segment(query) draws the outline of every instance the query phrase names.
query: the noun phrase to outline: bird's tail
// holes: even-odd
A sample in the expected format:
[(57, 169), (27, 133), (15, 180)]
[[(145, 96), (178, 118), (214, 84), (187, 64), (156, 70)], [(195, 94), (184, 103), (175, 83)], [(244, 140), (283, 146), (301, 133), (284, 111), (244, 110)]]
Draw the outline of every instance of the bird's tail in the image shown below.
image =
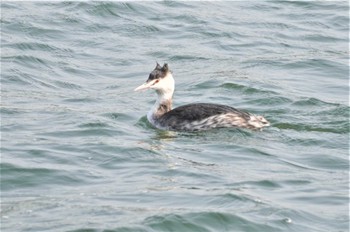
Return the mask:
[(255, 129), (262, 129), (264, 127), (270, 126), (270, 124), (263, 116), (251, 115), (250, 114), (250, 118), (247, 122), (247, 124), (248, 124), (250, 128)]

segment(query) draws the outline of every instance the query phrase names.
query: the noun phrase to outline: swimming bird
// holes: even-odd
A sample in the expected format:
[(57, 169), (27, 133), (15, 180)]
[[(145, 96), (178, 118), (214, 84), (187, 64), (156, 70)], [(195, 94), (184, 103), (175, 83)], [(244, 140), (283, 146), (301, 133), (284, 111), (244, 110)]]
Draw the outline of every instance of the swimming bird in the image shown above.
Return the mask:
[(148, 121), (155, 127), (159, 129), (177, 131), (198, 131), (216, 128), (227, 128), (232, 127), (243, 128), (247, 128), (255, 130), (261, 130), (262, 128), (270, 125), (268, 121), (262, 116), (258, 116), (226, 105), (207, 103), (195, 103), (185, 105), (172, 109), (172, 100), (175, 88), (175, 82), (171, 72), (167, 63), (162, 66), (157, 63), (155, 69), (150, 73), (146, 82), (135, 89), (137, 91), (151, 89), (155, 90), (158, 96), (157, 100), (147, 115)]

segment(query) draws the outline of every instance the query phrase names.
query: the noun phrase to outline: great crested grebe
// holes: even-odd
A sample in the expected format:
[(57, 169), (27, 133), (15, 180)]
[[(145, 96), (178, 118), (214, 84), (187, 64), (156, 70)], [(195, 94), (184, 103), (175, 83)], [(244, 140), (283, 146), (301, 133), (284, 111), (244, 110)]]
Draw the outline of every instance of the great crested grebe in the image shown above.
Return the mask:
[(159, 129), (177, 131), (195, 131), (206, 130), (214, 128), (224, 128), (233, 127), (246, 128), (260, 130), (264, 127), (269, 126), (269, 122), (262, 116), (257, 116), (244, 111), (239, 110), (229, 106), (217, 104), (205, 103), (195, 103), (182, 106), (172, 109), (172, 99), (175, 87), (175, 82), (171, 72), (169, 69), (168, 64), (165, 63), (162, 68), (157, 62), (156, 68), (149, 74), (149, 77), (145, 83), (135, 89), (135, 91), (150, 89), (154, 89), (159, 97), (147, 115), (149, 122), (154, 126)]

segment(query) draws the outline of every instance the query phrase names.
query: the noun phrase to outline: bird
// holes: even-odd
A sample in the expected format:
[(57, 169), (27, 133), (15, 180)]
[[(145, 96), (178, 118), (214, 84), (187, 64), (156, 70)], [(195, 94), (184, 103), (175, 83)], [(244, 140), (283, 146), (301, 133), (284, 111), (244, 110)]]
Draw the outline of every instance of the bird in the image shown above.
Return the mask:
[(162, 130), (177, 131), (202, 131), (217, 128), (246, 128), (254, 130), (263, 130), (261, 129), (270, 125), (270, 123), (262, 116), (256, 115), (226, 105), (209, 103), (192, 103), (172, 109), (172, 101), (175, 88), (175, 81), (167, 63), (165, 63), (161, 66), (157, 61), (156, 66), (149, 76), (145, 83), (134, 89), (134, 91), (139, 91), (151, 89), (156, 91), (157, 99), (155, 103), (147, 114), (147, 119), (154, 127)]

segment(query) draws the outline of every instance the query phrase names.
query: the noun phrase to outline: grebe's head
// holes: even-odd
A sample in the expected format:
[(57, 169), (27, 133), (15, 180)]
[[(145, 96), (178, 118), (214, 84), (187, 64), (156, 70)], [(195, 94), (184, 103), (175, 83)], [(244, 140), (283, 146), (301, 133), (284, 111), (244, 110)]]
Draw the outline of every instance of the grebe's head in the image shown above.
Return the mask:
[(159, 94), (170, 94), (172, 95), (174, 91), (174, 85), (175, 85), (173, 77), (170, 70), (169, 69), (168, 64), (164, 63), (163, 67), (161, 66), (157, 63), (155, 68), (149, 75), (149, 77), (145, 83), (136, 88), (135, 87), (135, 91), (150, 89), (154, 89)]

